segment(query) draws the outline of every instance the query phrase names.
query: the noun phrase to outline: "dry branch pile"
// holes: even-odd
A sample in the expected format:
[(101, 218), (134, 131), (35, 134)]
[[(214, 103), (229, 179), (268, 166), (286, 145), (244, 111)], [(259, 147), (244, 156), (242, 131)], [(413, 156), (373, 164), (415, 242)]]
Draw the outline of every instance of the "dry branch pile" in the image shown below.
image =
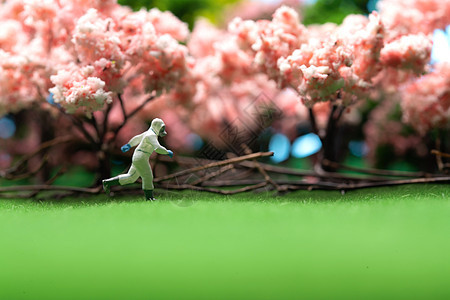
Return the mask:
[[(268, 191), (272, 190), (281, 193), (298, 190), (336, 190), (344, 193), (349, 190), (365, 188), (418, 183), (450, 183), (450, 176), (444, 174), (440, 175), (417, 172), (394, 171), (370, 169), (363, 169), (345, 166), (329, 161), (324, 162), (334, 168), (343, 169), (349, 169), (365, 176), (349, 175), (335, 172), (299, 170), (258, 162), (257, 159), (272, 156), (273, 152), (263, 152), (251, 153), (247, 147), (246, 154), (241, 156), (229, 155), (230, 157), (224, 160), (210, 160), (179, 156), (174, 159), (180, 170), (174, 173), (154, 178), (155, 186), (162, 189), (179, 190), (194, 190), (229, 195), (255, 190), (260, 191)], [(0, 188), (0, 198), (24, 198), (37, 197), (41, 199), (55, 199), (70, 196), (94, 195), (102, 193), (102, 186), (97, 186), (86, 188), (51, 185), (55, 178), (63, 174), (63, 172), (58, 172), (52, 179), (45, 184), (39, 185), (17, 186)], [(123, 194), (134, 194), (141, 191), (140, 185), (133, 185), (128, 187), (116, 187), (111, 191)], [(153, 164), (166, 164), (174, 161), (164, 156), (159, 156)]]

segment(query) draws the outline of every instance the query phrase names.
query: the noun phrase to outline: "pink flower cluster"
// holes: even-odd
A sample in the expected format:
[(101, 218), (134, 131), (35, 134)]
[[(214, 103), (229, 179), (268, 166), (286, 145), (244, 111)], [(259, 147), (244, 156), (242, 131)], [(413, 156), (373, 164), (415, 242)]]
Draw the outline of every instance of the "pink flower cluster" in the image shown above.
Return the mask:
[(45, 85), (43, 74), (45, 74), (44, 66), (37, 64), (23, 56), (11, 54), (0, 49), (0, 116), (10, 112), (15, 112), (32, 104), (39, 96), (39, 90), (40, 86)]
[(97, 10), (93, 9), (89, 9), (86, 14), (79, 18), (73, 33), (72, 41), (76, 55), (81, 64), (87, 66), (93, 66), (96, 72), (91, 75), (100, 78), (105, 82), (109, 90), (121, 92), (123, 83), (120, 82), (122, 78), (121, 70), (125, 63), (125, 56), (121, 48), (121, 43), (118, 32), (113, 29), (117, 26), (111, 18), (106, 18), (102, 19)]
[[(167, 19), (169, 13), (163, 13), (153, 8), (150, 12), (144, 10), (126, 15), (120, 22), (119, 28), (120, 32), (123, 50), (127, 60), (130, 64), (130, 73), (132, 77), (139, 76), (144, 83), (145, 91), (160, 93), (169, 91), (174, 85), (186, 75), (188, 62), (189, 58), (187, 48), (179, 43), (177, 39), (184, 40), (187, 36), (187, 29), (186, 25), (178, 20), (175, 23), (175, 18), (172, 14), (168, 21), (163, 22), (163, 19)], [(176, 32), (175, 36), (168, 34)]]
[(162, 12), (154, 7), (148, 12), (147, 19), (154, 27), (156, 31), (160, 34), (167, 34), (179, 41), (184, 41), (188, 38), (189, 34), (189, 29), (186, 23), (182, 22), (175, 16), (169, 12)]
[(239, 18), (234, 19), (229, 26), (229, 32), (237, 36), (238, 44), (245, 50), (253, 52), (254, 56), (254, 61), (269, 78), (275, 80), (281, 88), (285, 88), (288, 84), (280, 73), (278, 66), (278, 60), (289, 56), (294, 50), (299, 48), (306, 40), (306, 29), (299, 21), (299, 17), (296, 11), (285, 6), (283, 6), (275, 11), (272, 21), (263, 20), (253, 21), (248, 20), (244, 21)]
[(450, 0), (383, 0), (378, 2), (382, 19), (388, 30), (388, 40), (394, 39), (400, 36), (419, 33), (430, 34), (436, 29), (442, 29), (450, 24)]
[[(188, 43), (189, 52), (193, 54), (194, 62), (189, 65), (189, 74), (179, 81), (173, 90), (163, 97), (165, 105), (153, 103), (142, 113), (148, 116), (157, 114), (162, 115), (168, 115), (175, 122), (174, 115), (166, 111), (175, 111), (184, 124), (188, 124), (189, 128), (206, 140), (213, 141), (217, 147), (232, 143), (232, 137), (227, 135), (227, 129), (231, 128), (243, 136), (249, 135), (261, 129), (257, 121), (263, 111), (261, 107), (268, 108), (271, 104), (270, 100), (280, 93), (274, 82), (269, 80), (266, 75), (260, 73), (253, 63), (253, 57), (250, 52), (239, 47), (239, 38), (229, 32), (217, 29), (202, 19), (201, 21), (197, 22)], [(295, 119), (297, 111), (292, 107), (301, 106), (296, 97), (284, 97), (281, 101), (288, 112), (290, 118)], [(186, 133), (184, 139), (189, 138)], [(181, 141), (181, 137), (176, 140)], [(189, 144), (188, 140), (184, 144)]]
[(210, 22), (205, 19), (199, 19), (195, 24), (194, 28), (188, 42), (188, 48), (191, 55), (195, 57), (203, 57), (213, 55), (215, 51), (215, 43), (223, 39), (225, 35), (224, 31), (217, 28), (213, 26)]
[(55, 103), (63, 104), (68, 113), (74, 113), (78, 108), (83, 107), (89, 116), (94, 111), (102, 109), (105, 103), (110, 104), (112, 101), (112, 92), (105, 91), (105, 82), (97, 77), (93, 76), (95, 71), (94, 66), (88, 66), (81, 68), (73, 64), (70, 69), (60, 70), (57, 75), (52, 76), (51, 79), (55, 87), (51, 88), (50, 91), (53, 95)]
[[(40, 93), (24, 92), (25, 97), (16, 97), (10, 93), (1, 96), (4, 102), (11, 102), (11, 105), (2, 105), (8, 111), (19, 102), (28, 103), (31, 96), (35, 100), (44, 99), (49, 88), (54, 93), (56, 101), (70, 112), (75, 112), (79, 107), (87, 113), (104, 108), (99, 102), (110, 103), (114, 93), (123, 93), (127, 83), (139, 77), (144, 83), (146, 92), (162, 93), (170, 90), (187, 72), (188, 49), (177, 41), (185, 41), (189, 33), (187, 25), (179, 20), (169, 12), (162, 12), (156, 9), (133, 12), (128, 8), (118, 5), (115, 0), (98, 0), (94, 1), (82, 0), (11, 0), (0, 5), (0, 47), (9, 55), (26, 61), (27, 69), (15, 67), (17, 74), (13, 77), (9, 67), (7, 75), (4, 66), (0, 72), (0, 77), (9, 78), (31, 77), (34, 84), (24, 84), (31, 81), (22, 81), (25, 86), (19, 90), (39, 89)], [(40, 65), (42, 70), (30, 75), (31, 65)], [(12, 85), (15, 80), (10, 80), (7, 84)], [(8, 88), (17, 91), (17, 87)], [(6, 87), (1, 90), (6, 93)]]
[(313, 34), (306, 43), (302, 44), (300, 48), (293, 51), (290, 56), (278, 59), (278, 68), (285, 79), (299, 94), (304, 104), (310, 107), (318, 102), (327, 101), (343, 100), (343, 104), (347, 105), (353, 102), (356, 95), (366, 90), (370, 85), (370, 79), (380, 71), (377, 65), (379, 54), (383, 44), (383, 27), (377, 14), (373, 13), (367, 18), (360, 16), (350, 16), (345, 19), (342, 26), (338, 27), (333, 32), (329, 32), (329, 26), (325, 24), (322, 36), (318, 35), (319, 28), (315, 27)]
[(424, 134), (433, 128), (450, 129), (450, 63), (447, 62), (436, 65), (433, 71), (417, 80), (406, 86), (402, 92), (402, 101), (401, 103), (404, 113), (403, 117), (405, 122), (413, 126), (419, 133)]
[[(157, 9), (134, 11), (120, 5), (114, 0), (8, 0), (0, 3), (0, 115), (19, 110), (38, 100), (45, 99), (48, 91), (52, 92), (54, 100), (70, 113), (81, 111), (90, 115), (110, 104), (119, 92), (125, 101), (125, 110), (129, 112), (145, 100), (149, 94), (164, 96), (141, 115), (140, 123), (153, 117), (166, 115), (174, 124), (187, 124), (174, 139), (178, 144), (191, 130), (208, 139), (219, 139), (217, 133), (234, 122), (239, 129), (254, 130), (261, 105), (274, 103), (283, 110), (286, 123), (292, 128), (307, 117), (307, 108), (312, 108), (318, 115), (319, 127), (325, 127), (326, 117), (331, 105), (336, 104), (347, 106), (367, 96), (369, 91), (390, 95), (406, 82), (402, 92), (404, 119), (422, 133), (434, 128), (447, 128), (449, 121), (449, 67), (445, 64), (437, 66), (434, 71), (418, 80), (413, 79), (425, 71), (431, 52), (430, 33), (436, 28), (442, 28), (450, 23), (450, 0), (439, 1), (411, 0), (382, 0), (380, 14), (374, 12), (368, 16), (356, 15), (348, 16), (341, 25), (330, 24), (306, 26), (300, 23), (300, 16), (294, 9), (284, 6), (277, 9), (270, 20), (243, 20), (236, 17), (225, 30), (216, 29), (205, 21), (198, 22), (190, 36), (188, 27), (169, 12), (162, 12)], [(117, 106), (112, 109), (110, 121), (116, 125), (123, 121), (121, 108)], [(286, 124), (278, 127), (287, 132)]]
[[(431, 42), (429, 37), (419, 32), (405, 36), (400, 30), (395, 36), (388, 35), (382, 21), (388, 17), (374, 12), (367, 17), (359, 15), (349, 15), (340, 26), (327, 24), (320, 26), (304, 26), (299, 23), (299, 17), (295, 11), (286, 7), (281, 7), (274, 14), (272, 20), (244, 21), (238, 18), (230, 23), (228, 31), (236, 37), (239, 46), (247, 53), (252, 54), (254, 62), (264, 74), (276, 82), (279, 88), (291, 87), (296, 90), (304, 104), (309, 107), (319, 102), (330, 101), (347, 106), (366, 96), (380, 80), (379, 74), (395, 68), (399, 77), (402, 70), (416, 74), (423, 74), (431, 53)], [(438, 17), (431, 15), (430, 22)]]
[(418, 34), (414, 35), (405, 35), (385, 45), (381, 52), (381, 62), (385, 65), (393, 68), (410, 70), (415, 73), (419, 74), (424, 72), (424, 68), (427, 64), (430, 58), (432, 45), (431, 39), (427, 36), (423, 34)]

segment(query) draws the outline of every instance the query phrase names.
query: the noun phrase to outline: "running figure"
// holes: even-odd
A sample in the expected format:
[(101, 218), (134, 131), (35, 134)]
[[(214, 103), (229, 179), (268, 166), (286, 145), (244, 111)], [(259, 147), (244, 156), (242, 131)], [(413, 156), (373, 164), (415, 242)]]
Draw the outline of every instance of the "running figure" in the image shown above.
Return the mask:
[(106, 179), (102, 181), (105, 192), (108, 196), (110, 193), (110, 187), (114, 185), (124, 185), (134, 183), (140, 176), (142, 179), (142, 186), (146, 199), (151, 201), (156, 200), (153, 195), (154, 186), (153, 183), (153, 176), (149, 160), (150, 156), (154, 151), (159, 154), (169, 155), (172, 159), (173, 155), (173, 152), (160, 145), (158, 141), (158, 136), (163, 137), (167, 134), (163, 120), (156, 118), (151, 122), (150, 128), (146, 131), (134, 137), (125, 145), (121, 147), (122, 152), (126, 152), (136, 145), (137, 147), (132, 157), (132, 164), (127, 174), (123, 174), (112, 178)]

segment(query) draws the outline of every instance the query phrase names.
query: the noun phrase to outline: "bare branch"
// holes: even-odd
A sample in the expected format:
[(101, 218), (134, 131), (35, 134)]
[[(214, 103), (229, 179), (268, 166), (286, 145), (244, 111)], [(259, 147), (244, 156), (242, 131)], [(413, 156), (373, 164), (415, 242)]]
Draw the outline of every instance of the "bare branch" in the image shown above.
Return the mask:
[(0, 193), (16, 192), (23, 191), (40, 191), (38, 192), (45, 191), (68, 191), (81, 193), (92, 194), (97, 194), (101, 192), (102, 188), (101, 186), (90, 188), (75, 187), (67, 186), (62, 186), (42, 185), (25, 185), (21, 186), (16, 186), (4, 187), (0, 188)]
[(198, 179), (191, 183), (191, 185), (197, 185), (204, 182), (204, 181), (209, 180), (222, 174), (234, 168), (234, 166), (233, 164), (229, 164), (229, 165), (224, 166), (215, 172), (209, 173), (202, 177)]
[(392, 180), (381, 182), (356, 183), (344, 184), (340, 185), (337, 189), (344, 190), (351, 190), (364, 188), (389, 186), (409, 184), (426, 183), (437, 183), (442, 182), (440, 183), (450, 182), (450, 176), (442, 176), (444, 177), (421, 178), (406, 179), (396, 180)]
[(312, 108), (308, 108), (309, 114), (309, 119), (312, 131), (314, 133), (318, 136), (319, 136), (319, 131), (318, 129), (316, 120), (313, 109)]
[(61, 113), (63, 115), (72, 121), (72, 122), (78, 130), (82, 133), (85, 138), (93, 144), (98, 144), (98, 140), (97, 142), (92, 135), (86, 130), (83, 124), (79, 119), (72, 115), (66, 113), (62, 108), (58, 107), (58, 109)]
[(433, 175), (428, 173), (422, 172), (418, 172), (398, 171), (392, 170), (372, 169), (368, 168), (368, 169), (359, 168), (351, 166), (344, 165), (336, 162), (334, 162), (324, 159), (323, 162), (324, 165), (339, 169), (343, 169), (357, 172), (367, 174), (387, 176), (404, 177), (432, 177)]
[(123, 116), (124, 120), (127, 118), (127, 114), (125, 109), (124, 102), (122, 98), (122, 95), (121, 94), (117, 94), (119, 101)]
[[(282, 192), (282, 190), (280, 186), (270, 177), (264, 169), (259, 163), (256, 159), (252, 159), (253, 163), (255, 167), (263, 176), (266, 182), (266, 183), (270, 183), (278, 192)], [(241, 146), (246, 154), (251, 154), (252, 152), (249, 147), (245, 144), (242, 144)]]
[(431, 150), (431, 154), (438, 156), (444, 157), (446, 158), (450, 158), (450, 154), (449, 153), (445, 153), (437, 150), (436, 149), (432, 149), (434, 150)]
[(95, 130), (96, 133), (99, 140), (101, 141), (101, 137), (102, 135), (100, 131), (99, 125), (94, 115), (93, 114), (89, 120), (90, 124), (92, 125)]
[[(331, 172), (324, 172), (320, 174), (314, 171), (303, 170), (299, 170), (291, 168), (276, 166), (268, 164), (263, 163), (259, 163), (266, 171), (281, 174), (287, 175), (302, 176), (308, 176), (326, 180), (330, 181), (331, 180), (340, 180), (359, 181), (363, 180), (368, 181), (385, 181), (387, 178), (374, 176), (368, 177), (363, 178), (349, 175), (345, 175), (337, 173)], [(254, 167), (252, 163), (247, 161), (242, 161), (239, 165), (247, 167), (252, 168)]]
[[(124, 115), (124, 120), (122, 124), (114, 130), (114, 135), (117, 136), (118, 132), (124, 127), (127, 121), (127, 120), (131, 118), (141, 110), (151, 101), (157, 97), (154, 95), (153, 95), (148, 98), (141, 104), (130, 113), (128, 115)], [(123, 100), (121, 100), (121, 103), (123, 103)], [(124, 110), (123, 112), (125, 112)]]
[(20, 159), (14, 166), (0, 173), (0, 177), (7, 177), (9, 173), (10, 174), (14, 173), (15, 172), (22, 166), (26, 163), (33, 157), (38, 154), (42, 151), (48, 148), (61, 144), (69, 142), (72, 138), (73, 137), (68, 136), (64, 136), (62, 137), (58, 137), (52, 140), (45, 142), (40, 145), (38, 149)]
[(110, 112), (112, 108), (113, 104), (109, 104), (107, 107), (106, 111), (104, 113), (104, 117), (102, 133), (100, 140), (104, 143), (105, 141), (105, 137), (107, 133), (108, 129), (108, 125)]
[(225, 160), (216, 162), (210, 163), (206, 165), (196, 167), (183, 170), (176, 173), (157, 178), (155, 178), (154, 182), (159, 182), (163, 181), (188, 174), (191, 173), (210, 168), (214, 167), (218, 167), (230, 164), (231, 163), (237, 163), (246, 160), (262, 157), (273, 156), (273, 152), (257, 152), (259, 153), (255, 153), (248, 155), (246, 155)]
[(48, 156), (46, 155), (41, 161), (39, 165), (35, 170), (21, 174), (16, 175), (6, 174), (5, 174), (4, 178), (10, 180), (19, 180), (31, 177), (31, 176), (35, 175), (40, 171), (42, 170), (45, 165), (48, 161)]

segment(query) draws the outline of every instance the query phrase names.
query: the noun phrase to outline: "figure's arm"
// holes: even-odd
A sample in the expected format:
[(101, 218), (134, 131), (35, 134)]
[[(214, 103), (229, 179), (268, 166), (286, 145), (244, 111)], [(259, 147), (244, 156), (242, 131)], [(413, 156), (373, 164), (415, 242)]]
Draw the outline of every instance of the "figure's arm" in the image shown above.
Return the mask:
[(146, 132), (142, 133), (133, 137), (133, 139), (132, 137), (128, 143), (131, 147), (135, 147), (136, 146), (141, 142), (143, 137), (145, 133)]
[(129, 142), (121, 147), (122, 152), (126, 152), (132, 148), (133, 147), (137, 146), (141, 141), (145, 132), (144, 133), (134, 136)]
[(150, 140), (150, 142), (154, 148), (154, 151), (159, 154), (168, 155), (172, 157), (173, 156), (173, 152), (170, 150), (168, 150), (164, 147), (160, 145), (158, 140), (156, 136), (154, 135), (152, 135), (148, 137)]

